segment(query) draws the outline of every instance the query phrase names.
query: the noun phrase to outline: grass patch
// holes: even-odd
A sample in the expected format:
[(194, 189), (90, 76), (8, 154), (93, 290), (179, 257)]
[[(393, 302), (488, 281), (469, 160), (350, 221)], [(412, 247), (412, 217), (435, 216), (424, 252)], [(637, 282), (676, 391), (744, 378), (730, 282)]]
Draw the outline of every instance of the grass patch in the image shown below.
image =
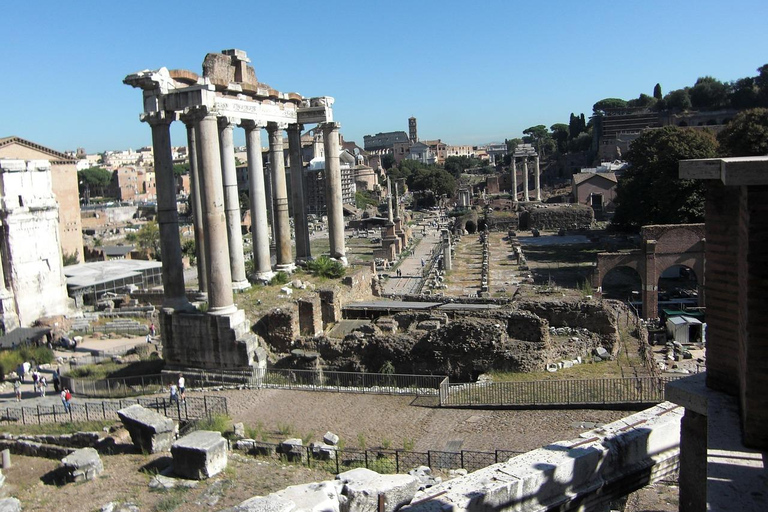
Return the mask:
[(215, 414), (207, 418), (200, 420), (197, 425), (199, 430), (217, 431), (223, 434), (221, 435), (228, 434), (232, 431), (232, 420), (228, 415), (222, 414)]
[(54, 352), (45, 347), (24, 346), (11, 350), (5, 350), (0, 352), (0, 377), (15, 370), (25, 361), (35, 362), (37, 365), (49, 363), (53, 361)]
[(0, 427), (0, 431), (15, 435), (55, 435), (70, 434), (78, 432), (84, 432), (103, 431), (104, 428), (109, 428), (117, 423), (113, 420), (99, 420), (101, 421), (79, 422), (49, 423), (37, 425), (4, 425)]

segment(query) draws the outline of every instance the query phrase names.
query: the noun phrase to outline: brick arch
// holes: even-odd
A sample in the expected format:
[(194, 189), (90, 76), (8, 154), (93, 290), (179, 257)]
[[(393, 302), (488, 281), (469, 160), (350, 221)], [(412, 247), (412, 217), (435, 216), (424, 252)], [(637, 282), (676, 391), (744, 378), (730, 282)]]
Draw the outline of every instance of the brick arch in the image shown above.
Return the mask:
[(664, 270), (675, 265), (684, 265), (692, 269), (697, 277), (699, 306), (704, 305), (704, 261), (705, 238), (703, 224), (681, 224), (677, 225), (654, 225), (644, 226), (641, 230), (643, 249), (626, 253), (599, 253), (596, 271), (593, 275), (592, 286), (599, 289), (606, 274), (615, 267), (624, 266), (633, 268), (640, 274), (642, 286), (643, 318), (654, 318), (658, 316), (658, 278)]

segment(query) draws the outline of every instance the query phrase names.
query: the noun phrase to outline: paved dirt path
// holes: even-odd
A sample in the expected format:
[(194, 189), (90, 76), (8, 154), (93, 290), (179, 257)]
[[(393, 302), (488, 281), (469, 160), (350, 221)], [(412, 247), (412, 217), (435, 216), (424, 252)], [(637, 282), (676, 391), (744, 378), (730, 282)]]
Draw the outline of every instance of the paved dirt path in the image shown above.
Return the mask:
[(454, 409), (433, 407), (434, 399), (393, 396), (274, 390), (231, 390), (208, 394), (227, 397), (230, 414), (234, 421), (241, 421), (250, 426), (262, 424), (266, 432), (276, 434), (290, 426), (293, 435), (303, 438), (312, 433), (312, 440), (319, 440), (326, 431), (331, 431), (340, 436), (348, 449), (360, 448), (362, 435), (368, 448), (379, 447), (389, 441), (391, 448), (403, 448), (405, 442), (412, 442), (416, 451), (445, 450), (449, 443), (456, 449), (483, 451), (503, 450), (527, 451), (558, 440), (574, 438), (593, 426), (582, 422), (608, 423), (630, 414), (625, 411), (587, 410), (500, 410)]

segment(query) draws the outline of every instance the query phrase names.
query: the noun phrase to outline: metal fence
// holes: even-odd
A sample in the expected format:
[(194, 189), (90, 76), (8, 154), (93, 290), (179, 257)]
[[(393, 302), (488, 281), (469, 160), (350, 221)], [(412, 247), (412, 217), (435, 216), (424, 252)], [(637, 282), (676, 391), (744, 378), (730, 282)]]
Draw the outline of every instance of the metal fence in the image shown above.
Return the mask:
[(586, 406), (635, 403), (642, 404), (658, 403), (665, 400), (665, 385), (678, 377), (638, 377), (631, 378), (599, 379), (480, 383), (441, 386), (440, 401), (441, 406)]
[[(438, 396), (440, 384), (448, 378), (444, 376), (343, 372), (316, 370), (255, 369), (251, 371), (185, 371), (186, 387), (190, 389), (229, 386), (244, 386), (254, 388), (262, 388), (372, 394), (430, 396)], [(172, 373), (157, 375), (151, 375), (93, 380), (68, 377), (62, 377), (62, 386), (67, 387), (76, 395), (91, 397), (123, 397), (153, 394), (166, 391), (171, 383), (176, 382), (176, 375)]]
[(9, 407), (0, 409), (0, 424), (19, 424), (26, 425), (33, 424), (96, 421), (118, 419), (117, 411), (134, 404), (139, 404), (146, 408), (151, 409), (177, 421), (189, 421), (197, 419), (207, 418), (215, 414), (229, 414), (226, 397), (203, 396), (205, 397), (188, 397), (182, 402), (177, 401), (173, 402), (165, 398), (143, 398), (119, 400), (108, 400), (96, 402), (71, 403), (68, 412), (62, 404), (48, 405), (42, 405), (34, 407)]
[(256, 441), (248, 442), (252, 445), (248, 450), (250, 454), (283, 459), (293, 463), (300, 463), (310, 467), (322, 469), (332, 473), (338, 473), (359, 467), (364, 467), (384, 474), (405, 472), (420, 466), (427, 466), (434, 470), (463, 469), (471, 472), (499, 462), (503, 462), (524, 452), (498, 450), (491, 452), (470, 451), (464, 450), (456, 452), (438, 451), (417, 452), (413, 451), (384, 449), (374, 450), (350, 450), (314, 451), (311, 445), (295, 447), (289, 452), (281, 453), (279, 444)]

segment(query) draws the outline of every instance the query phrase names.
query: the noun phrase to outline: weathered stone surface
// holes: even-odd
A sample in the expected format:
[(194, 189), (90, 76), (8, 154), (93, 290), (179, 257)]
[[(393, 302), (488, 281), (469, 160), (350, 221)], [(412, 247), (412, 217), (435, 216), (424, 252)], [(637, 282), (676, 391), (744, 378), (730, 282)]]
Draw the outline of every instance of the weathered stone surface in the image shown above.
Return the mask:
[(5, 498), (0, 500), (0, 512), (21, 512), (22, 508), (21, 503), (18, 499), (14, 498)]
[(227, 442), (219, 432), (201, 430), (193, 432), (176, 441), (171, 448), (174, 471), (178, 475), (198, 480), (208, 478), (217, 474), (227, 467)]
[(419, 484), (418, 490), (421, 491), (443, 482), (440, 477), (435, 477), (428, 466), (420, 466), (408, 472), (408, 474), (416, 478)]
[(331, 460), (336, 458), (337, 452), (337, 447), (335, 446), (322, 443), (310, 443), (310, 448), (313, 458), (320, 460)]
[(296, 510), (296, 505), (290, 501), (279, 497), (272, 494), (267, 496), (257, 496), (244, 501), (237, 506), (222, 510), (221, 512), (292, 512)]
[(290, 438), (280, 443), (278, 447), (278, 452), (286, 456), (289, 461), (301, 461), (305, 460), (307, 453), (302, 440), (297, 438)]
[(103, 472), (103, 465), (98, 453), (94, 448), (81, 448), (61, 460), (61, 466), (65, 472), (67, 480), (71, 482), (77, 482), (95, 479), (99, 474)]
[(324, 434), (323, 439), (324, 442), (329, 445), (337, 445), (339, 441), (339, 437), (335, 434), (329, 431)]
[(246, 437), (244, 424), (242, 422), (238, 422), (233, 425), (234, 435), (236, 437), (242, 439)]
[(118, 411), (118, 415), (128, 431), (135, 446), (140, 450), (149, 453), (155, 453), (168, 450), (173, 440), (174, 421), (156, 412), (136, 404)]
[(132, 503), (109, 502), (100, 509), (101, 512), (141, 512), (138, 506)]
[(418, 490), (419, 484), (417, 479), (410, 475), (382, 475), (365, 468), (358, 468), (340, 474), (335, 478), (344, 483), (343, 494), (347, 497), (348, 501), (344, 512), (375, 512), (379, 510), (379, 495), (384, 496), (384, 508), (382, 512), (393, 512), (410, 502)]
[(1, 488), (4, 484), (6, 479), (4, 475), (3, 476), (2, 471), (0, 471), (0, 486)]
[(196, 488), (199, 482), (174, 478), (159, 474), (154, 476), (149, 483), (149, 487), (152, 489), (163, 489), (165, 490), (177, 487), (192, 488)]
[(272, 494), (279, 498), (290, 501), (295, 504), (297, 510), (311, 512), (339, 512), (341, 502), (346, 503), (346, 499), (341, 495), (342, 483), (334, 481), (328, 481), (319, 483), (314, 483), (292, 486)]

